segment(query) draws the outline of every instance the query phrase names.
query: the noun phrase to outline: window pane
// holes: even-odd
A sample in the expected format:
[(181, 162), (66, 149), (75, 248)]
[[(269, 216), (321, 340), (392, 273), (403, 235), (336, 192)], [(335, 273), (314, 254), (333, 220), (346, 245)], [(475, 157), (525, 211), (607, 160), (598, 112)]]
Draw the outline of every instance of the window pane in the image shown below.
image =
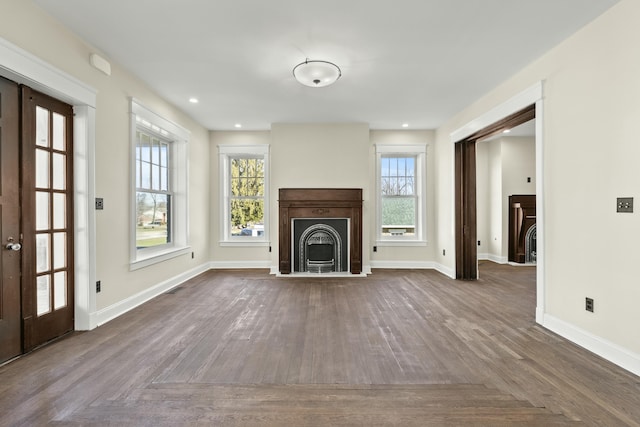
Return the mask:
[(136, 244), (137, 248), (146, 248), (166, 244), (170, 242), (169, 226), (170, 222), (170, 196), (164, 194), (149, 192), (136, 192), (136, 214), (137, 218), (136, 235)]
[(50, 268), (50, 234), (36, 234), (36, 270), (38, 273), (48, 271)]
[(63, 151), (65, 148), (65, 117), (57, 113), (53, 113), (53, 148), (57, 150)]
[(36, 230), (45, 230), (49, 229), (49, 193), (45, 192), (36, 192)]
[(168, 164), (168, 144), (163, 144), (161, 145), (160, 154), (160, 165), (166, 167)]
[(405, 176), (406, 174), (406, 159), (404, 158), (398, 158), (398, 175), (401, 176)]
[(39, 316), (47, 313), (51, 311), (51, 306), (50, 302), (51, 296), (50, 277), (51, 276), (47, 275), (37, 277), (36, 297), (37, 299), (37, 315)]
[[(382, 235), (389, 235), (394, 232), (390, 230), (404, 230), (403, 235), (411, 234), (415, 232), (416, 216), (416, 199), (413, 197), (382, 197)], [(399, 231), (395, 234), (401, 233)]]
[(66, 156), (58, 153), (53, 153), (53, 188), (57, 190), (64, 190), (66, 187)]
[(389, 175), (394, 177), (397, 176), (398, 171), (397, 166), (397, 158), (394, 157), (389, 159)]
[(49, 111), (46, 109), (36, 105), (36, 142), (35, 140), (36, 146), (49, 147)]
[(406, 175), (411, 176), (415, 176), (415, 157), (410, 157), (406, 159)]
[(230, 227), (232, 236), (251, 236), (255, 237), (264, 235), (264, 199), (259, 199), (255, 200), (251, 199), (232, 199), (230, 208), (231, 220)]
[(36, 149), (36, 188), (49, 188), (49, 152), (44, 150)]
[(169, 190), (168, 185), (168, 168), (164, 167), (163, 167), (161, 168), (160, 169), (160, 190), (164, 191), (168, 191)]
[(139, 143), (141, 150), (141, 158), (142, 160), (147, 162), (151, 162), (151, 149), (150, 145), (151, 143), (150, 136), (144, 133), (139, 133), (140, 139), (139, 138)]
[(151, 162), (156, 165), (158, 165), (160, 161), (160, 142), (157, 138), (153, 138), (152, 143), (152, 153)]
[(151, 185), (150, 189), (156, 190), (160, 190), (160, 168), (157, 164), (152, 164), (151, 167)]
[(381, 160), (381, 176), (384, 177), (388, 177), (389, 175), (389, 158), (385, 157), (382, 157)]
[(67, 290), (66, 277), (66, 272), (58, 272), (54, 274), (54, 309), (58, 309), (67, 306), (66, 288)]
[(145, 162), (141, 162), (141, 183), (140, 188), (146, 189), (150, 189), (151, 187), (151, 167), (150, 163)]
[(264, 197), (264, 159), (249, 159), (231, 159), (230, 165), (231, 173), (231, 196)]
[(53, 269), (60, 269), (66, 267), (66, 233), (54, 233), (53, 238)]

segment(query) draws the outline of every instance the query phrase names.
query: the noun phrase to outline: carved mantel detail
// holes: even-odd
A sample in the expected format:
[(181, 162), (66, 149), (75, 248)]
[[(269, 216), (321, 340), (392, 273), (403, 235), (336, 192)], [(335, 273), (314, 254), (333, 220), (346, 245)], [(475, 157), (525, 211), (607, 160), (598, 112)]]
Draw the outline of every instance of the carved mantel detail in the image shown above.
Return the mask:
[(292, 219), (297, 218), (350, 218), (350, 247), (349, 254), (350, 270), (352, 274), (360, 274), (362, 267), (362, 189), (349, 189), (314, 188), (310, 189), (279, 189), (279, 270), (281, 274), (290, 274), (292, 270), (291, 235)]

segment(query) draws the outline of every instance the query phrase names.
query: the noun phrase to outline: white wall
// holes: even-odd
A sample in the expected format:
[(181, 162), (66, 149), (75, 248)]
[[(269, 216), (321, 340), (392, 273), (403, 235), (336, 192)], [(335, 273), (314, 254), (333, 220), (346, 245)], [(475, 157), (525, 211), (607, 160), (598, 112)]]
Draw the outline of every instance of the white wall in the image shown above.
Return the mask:
[[(640, 37), (640, 1), (623, 0), (609, 11), (451, 119), (437, 131), (437, 163), (442, 166), (439, 171), (437, 192), (439, 203), (437, 214), (440, 246), (453, 246), (452, 220), (453, 216), (452, 185), (452, 152), (451, 133), (538, 82), (544, 80), (543, 153), (543, 192), (545, 211), (544, 251), (546, 263), (544, 273), (545, 293), (543, 323), (563, 334), (635, 371), (640, 372), (640, 335), (634, 331), (640, 322), (640, 314), (636, 302), (640, 297), (636, 264), (640, 256), (637, 241), (640, 231), (640, 214), (615, 214), (615, 199), (620, 196), (637, 197), (640, 169), (634, 163), (640, 156), (637, 127), (640, 110), (640, 53), (636, 42)], [(595, 298), (595, 313), (584, 311), (585, 297)], [(453, 257), (444, 257), (441, 262), (453, 267)]]
[[(94, 50), (32, 3), (19, 0), (3, 0), (0, 16), (0, 37), (87, 85), (97, 90), (95, 117), (95, 196), (104, 198), (104, 210), (95, 212), (96, 227), (95, 252), (97, 263), (95, 267), (96, 279), (101, 281), (102, 291), (96, 295), (92, 285), (89, 290), (93, 295), (96, 313), (122, 303), (122, 310), (127, 306), (123, 301), (149, 290), (159, 284), (207, 263), (209, 254), (207, 237), (209, 233), (208, 205), (209, 201), (208, 132), (177, 109), (162, 99), (142, 82), (112, 61), (112, 76), (107, 76), (89, 65), (89, 56)], [(186, 255), (133, 272), (129, 271), (130, 153), (129, 126), (129, 97), (135, 97), (148, 108), (190, 131), (190, 195), (189, 218), (191, 230), (190, 243), (195, 256)]]

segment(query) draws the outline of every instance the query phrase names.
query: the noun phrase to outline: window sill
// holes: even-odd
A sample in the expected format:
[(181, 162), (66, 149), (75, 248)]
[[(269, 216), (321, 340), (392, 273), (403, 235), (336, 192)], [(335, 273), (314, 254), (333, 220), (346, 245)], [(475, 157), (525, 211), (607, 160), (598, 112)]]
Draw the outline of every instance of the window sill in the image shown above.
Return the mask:
[(190, 252), (191, 248), (190, 246), (184, 246), (186, 247), (172, 248), (152, 253), (146, 254), (131, 262), (130, 265), (130, 271), (133, 271), (147, 267), (173, 258), (187, 254)]
[(383, 247), (385, 246), (394, 247), (398, 247), (405, 246), (410, 247), (427, 246), (427, 240), (377, 240), (375, 245)]
[(255, 241), (219, 241), (219, 246), (225, 247), (265, 247), (270, 246), (270, 241), (259, 241), (253, 240)]

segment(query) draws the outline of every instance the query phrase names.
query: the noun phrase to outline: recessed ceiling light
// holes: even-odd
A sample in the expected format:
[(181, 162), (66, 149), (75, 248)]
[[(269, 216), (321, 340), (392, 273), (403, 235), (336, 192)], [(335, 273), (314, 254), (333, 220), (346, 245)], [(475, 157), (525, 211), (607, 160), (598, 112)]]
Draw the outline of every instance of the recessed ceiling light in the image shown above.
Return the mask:
[(190, 97), (192, 98), (189, 98), (189, 102), (195, 104), (196, 104), (200, 101), (196, 98), (194, 97)]
[(508, 129), (503, 130), (503, 134), (504, 132), (505, 134), (510, 132), (512, 130)]
[(407, 123), (403, 123), (401, 126), (404, 128), (408, 128), (409, 126), (409, 124)]
[(242, 124), (241, 123), (237, 123), (233, 126), (236, 128), (242, 128)]

